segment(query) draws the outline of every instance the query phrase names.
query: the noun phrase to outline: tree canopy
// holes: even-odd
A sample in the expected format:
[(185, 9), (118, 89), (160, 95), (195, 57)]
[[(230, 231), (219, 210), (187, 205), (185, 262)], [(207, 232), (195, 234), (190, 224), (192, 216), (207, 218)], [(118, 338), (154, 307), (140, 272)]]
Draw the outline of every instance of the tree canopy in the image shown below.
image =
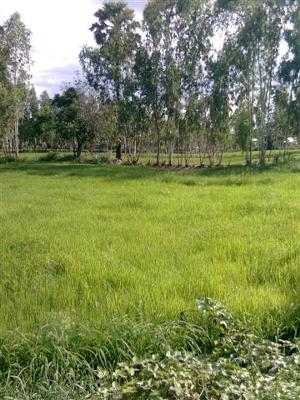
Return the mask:
[(264, 165), (268, 150), (275, 148), (282, 149), (285, 157), (289, 137), (300, 137), (300, 3), (294, 0), (243, 1), (229, 0), (150, 0), (145, 8), (142, 21), (137, 20), (133, 11), (124, 1), (106, 1), (94, 14), (95, 20), (90, 29), (94, 36), (95, 47), (83, 47), (79, 57), (85, 83), (79, 88), (74, 83), (52, 99), (44, 95), (37, 101), (29, 84), (30, 48), (30, 32), (22, 23), (18, 14), (14, 14), (0, 29), (0, 87), (1, 135), (11, 144), (14, 140), (16, 149), (19, 138), (18, 124), (21, 119), (21, 140), (25, 146), (67, 148), (77, 147), (75, 154), (79, 155), (83, 148), (116, 148), (116, 157), (120, 159), (125, 151), (130, 162), (137, 163), (141, 152), (156, 153), (155, 164), (172, 164), (176, 153), (178, 162), (188, 164), (191, 155), (198, 155), (200, 163), (219, 164), (222, 160), (222, 153), (228, 149), (239, 149), (245, 152), (246, 163), (251, 164), (253, 148), (258, 148), (260, 163)]

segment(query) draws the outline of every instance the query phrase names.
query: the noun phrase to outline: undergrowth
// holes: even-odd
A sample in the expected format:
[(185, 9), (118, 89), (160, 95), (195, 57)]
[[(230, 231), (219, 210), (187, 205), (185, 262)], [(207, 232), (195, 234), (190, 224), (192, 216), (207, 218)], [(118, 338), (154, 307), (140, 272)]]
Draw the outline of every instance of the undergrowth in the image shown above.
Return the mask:
[[(109, 337), (100, 339), (102, 332), (67, 324), (63, 327), (45, 327), (33, 335), (8, 334), (0, 339), (0, 397), (6, 399), (108, 399), (223, 399), (284, 399), (288, 400), (299, 399), (300, 393), (300, 357), (298, 340), (289, 341), (277, 338), (276, 342), (261, 338), (235, 318), (220, 304), (207, 298), (197, 301), (197, 312), (206, 329), (188, 322), (183, 314), (177, 323), (156, 326), (149, 324), (137, 324), (127, 320), (122, 322), (112, 321), (122, 333), (118, 340), (111, 341)], [(140, 339), (145, 338), (142, 346)]]

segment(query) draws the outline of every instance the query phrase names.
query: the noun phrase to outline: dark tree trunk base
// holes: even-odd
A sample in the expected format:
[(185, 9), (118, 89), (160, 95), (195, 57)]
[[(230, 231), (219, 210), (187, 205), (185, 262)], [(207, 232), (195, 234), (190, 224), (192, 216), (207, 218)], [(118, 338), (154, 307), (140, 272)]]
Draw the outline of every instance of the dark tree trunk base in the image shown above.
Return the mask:
[(118, 160), (122, 160), (121, 147), (121, 143), (118, 143), (116, 147), (116, 159)]

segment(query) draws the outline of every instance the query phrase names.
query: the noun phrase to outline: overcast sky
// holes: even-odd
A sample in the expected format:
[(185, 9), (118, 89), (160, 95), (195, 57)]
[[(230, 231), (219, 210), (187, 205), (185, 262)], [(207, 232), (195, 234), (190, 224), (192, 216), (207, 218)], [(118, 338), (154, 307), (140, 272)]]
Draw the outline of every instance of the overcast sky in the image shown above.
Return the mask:
[[(45, 89), (52, 95), (60, 89), (63, 82), (70, 82), (80, 68), (78, 60), (78, 56), (81, 49), (84, 44), (91, 45), (95, 44), (92, 32), (88, 31), (95, 19), (93, 15), (101, 5), (102, 0), (0, 0), (0, 24), (7, 20), (13, 12), (18, 11), (21, 15), (23, 21), (32, 33), (32, 58), (34, 63), (32, 67), (32, 81), (39, 95)], [(146, 0), (127, 0), (129, 6), (135, 10), (138, 18), (141, 18), (142, 13)]]

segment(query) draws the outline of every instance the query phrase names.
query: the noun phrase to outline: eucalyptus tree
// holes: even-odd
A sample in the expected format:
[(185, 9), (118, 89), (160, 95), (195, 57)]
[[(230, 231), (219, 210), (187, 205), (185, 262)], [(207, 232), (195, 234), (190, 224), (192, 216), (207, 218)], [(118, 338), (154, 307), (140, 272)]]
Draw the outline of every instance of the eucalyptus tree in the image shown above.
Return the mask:
[(19, 149), (19, 122), (23, 115), (25, 107), (28, 85), (30, 78), (30, 67), (31, 63), (30, 52), (31, 47), (30, 42), (31, 34), (22, 21), (19, 13), (15, 13), (4, 23), (3, 30), (4, 28), (3, 40), (4, 44), (7, 49), (7, 64), (8, 78), (11, 88), (11, 94), (13, 106), (13, 116), (14, 134), (13, 136), (15, 153), (18, 157)]
[(225, 7), (227, 23), (235, 23), (238, 28), (233, 34), (226, 37), (226, 56), (229, 67), (228, 72), (229, 82), (230, 100), (235, 111), (233, 115), (233, 126), (236, 137), (236, 142), (246, 154), (246, 165), (252, 165), (252, 141), (254, 133), (255, 123), (256, 98), (257, 92), (255, 88), (256, 73), (255, 64), (255, 47), (251, 44), (253, 40), (253, 22), (252, 7), (250, 3), (245, 2), (241, 5), (235, 6), (233, 11), (231, 7), (229, 14), (226, 6), (223, 2), (222, 6)]
[(280, 74), (281, 76), (281, 81), (288, 94), (288, 128), (286, 131), (286, 140), (288, 135), (296, 135), (300, 138), (300, 3), (296, 1), (290, 0), (290, 25), (286, 28), (284, 36), (288, 46), (288, 54), (282, 61)]
[(250, 154), (252, 149), (249, 145), (251, 142), (252, 126), (251, 122), (251, 118), (249, 114), (249, 109), (246, 104), (245, 108), (242, 106), (238, 107), (234, 116), (234, 129), (236, 141), (242, 151), (246, 153), (246, 163), (250, 165), (252, 161), (252, 154)]
[(182, 99), (182, 91), (181, 78), (182, 74), (181, 67), (183, 59), (178, 45), (180, 35), (183, 31), (185, 26), (184, 13), (188, 4), (177, 0), (169, 0), (162, 2), (155, 0), (150, 0), (144, 12), (144, 28), (146, 35), (146, 40), (144, 58), (148, 65), (141, 74), (144, 79), (143, 91), (147, 99), (156, 133), (156, 160), (157, 164), (161, 164), (161, 151), (162, 139), (164, 136), (168, 158), (168, 163), (171, 164), (175, 138), (178, 136), (178, 113)]
[[(188, 136), (191, 135), (193, 141), (198, 154), (199, 160), (199, 165), (204, 165), (205, 160), (207, 156), (209, 150), (208, 146), (209, 126), (209, 96), (202, 94), (200, 96), (195, 94), (194, 97), (191, 93), (185, 107), (186, 112), (182, 120), (180, 125), (183, 130), (183, 134), (181, 139), (181, 143), (185, 157), (185, 161), (187, 164), (189, 154), (187, 154)], [(188, 129), (188, 133), (186, 132)]]
[(7, 84), (9, 80), (8, 71), (8, 63), (9, 51), (5, 36), (5, 30), (3, 26), (0, 26), (0, 81), (1, 85)]
[(257, 100), (255, 116), (256, 120), (257, 130), (260, 147), (259, 159), (261, 164), (265, 164), (266, 149), (267, 143), (270, 137), (270, 129), (271, 113), (273, 109), (275, 91), (277, 84), (277, 72), (279, 51), (282, 34), (285, 22), (284, 19), (284, 11), (280, 1), (276, 2), (269, 1), (266, 6), (259, 7), (253, 14), (255, 30), (255, 36), (254, 36), (256, 48), (256, 76), (258, 84), (257, 87)]
[(209, 109), (208, 124), (209, 131), (207, 143), (208, 149), (208, 154), (210, 165), (214, 165), (216, 161), (221, 165), (223, 153), (225, 149), (226, 143), (229, 133), (229, 117), (230, 113), (229, 94), (229, 66), (225, 51), (216, 61), (212, 61), (209, 65), (209, 79), (211, 83), (211, 91), (209, 97)]
[(40, 95), (38, 103), (38, 109), (35, 120), (34, 125), (33, 140), (33, 144), (34, 150), (37, 146), (44, 147), (53, 149), (57, 141), (58, 135), (55, 128), (55, 109), (51, 98), (45, 89)]
[(285, 158), (287, 154), (288, 148), (288, 136), (292, 135), (292, 131), (291, 126), (292, 122), (291, 118), (290, 99), (289, 93), (283, 85), (276, 90), (276, 94), (274, 100), (274, 112), (273, 110), (270, 126), (272, 141), (276, 147), (280, 149), (284, 148), (283, 157)]
[(5, 32), (4, 27), (0, 27), (0, 137), (1, 143), (3, 147), (4, 152), (6, 152), (6, 147), (4, 143), (6, 134), (11, 126), (12, 115), (12, 105), (11, 86), (9, 81), (8, 70), (8, 48), (5, 39)]
[(38, 101), (34, 87), (33, 86), (27, 91), (26, 104), (25, 102), (23, 117), (20, 122), (19, 132), (20, 138), (20, 148), (26, 145), (30, 145), (34, 144), (34, 139), (36, 134), (35, 129), (36, 131), (36, 122), (39, 106)]
[(4, 44), (4, 29), (1, 25), (0, 27), (0, 56), (1, 54), (0, 61), (0, 81), (1, 83), (5, 81), (7, 78), (7, 50)]
[(122, 1), (105, 2), (95, 14), (97, 21), (92, 25), (91, 30), (94, 34), (98, 48), (84, 47), (80, 54), (80, 61), (84, 72), (90, 85), (98, 92), (102, 102), (111, 103), (116, 110), (117, 128), (115, 134), (115, 138), (118, 144), (116, 158), (121, 158), (120, 143), (122, 137), (121, 110), (121, 106), (124, 99), (125, 82), (132, 74), (135, 54), (140, 40), (140, 36), (138, 32), (139, 24), (134, 18), (134, 11), (127, 7), (126, 3)]
[(232, 39), (231, 48), (232, 52), (231, 65), (231, 73), (233, 73), (233, 89), (236, 106), (246, 110), (249, 117), (252, 132), (249, 136), (249, 144), (250, 149), (248, 163), (252, 160), (251, 154), (252, 134), (259, 139), (259, 159), (261, 164), (265, 163), (267, 145), (270, 140), (271, 130), (270, 130), (276, 90), (278, 86), (278, 68), (279, 52), (286, 23), (289, 9), (287, 5), (288, 0), (250, 1), (243, 0), (242, 2), (230, 2), (232, 16), (236, 15), (239, 22), (237, 31)]
[[(199, 143), (201, 141), (203, 130), (207, 126), (203, 123), (207, 94), (206, 87), (207, 67), (212, 46), (213, 27), (213, 1), (187, 0), (189, 1), (175, 0), (173, 7), (171, 1), (171, 16), (173, 20), (173, 28), (174, 32), (171, 38), (171, 50), (174, 46), (172, 64), (167, 58), (165, 61), (166, 66), (173, 65), (169, 72), (167, 67), (166, 92), (167, 110), (171, 107), (169, 116), (175, 115), (175, 124), (180, 128), (179, 133), (182, 150), (185, 155), (185, 161), (191, 153), (195, 141)], [(193, 115), (199, 116), (196, 120), (190, 117)], [(196, 121), (196, 131), (192, 130), (195, 126)], [(176, 46), (172, 45), (176, 41)], [(170, 79), (173, 83), (169, 83)], [(192, 122), (191, 126), (188, 124)]]
[(150, 1), (145, 8), (144, 13), (143, 29), (145, 34), (145, 43), (140, 48), (136, 56), (135, 71), (139, 84), (139, 90), (143, 101), (146, 106), (151, 117), (153, 126), (155, 131), (156, 151), (156, 161), (157, 165), (160, 165), (161, 159), (161, 142), (162, 126), (164, 114), (162, 75), (163, 71), (162, 58), (160, 43), (161, 28), (160, 9), (160, 4), (156, 1)]
[(147, 107), (143, 99), (139, 90), (140, 86), (135, 73), (134, 78), (130, 77), (125, 83), (124, 98), (121, 106), (120, 121), (125, 133), (126, 145), (125, 147), (130, 163), (135, 164), (138, 162), (141, 152), (145, 146), (149, 134), (150, 126), (149, 116), (147, 112)]
[(208, 19), (213, 2), (209, 1), (179, 0), (169, 0), (162, 2), (155, 0), (150, 0), (144, 12), (144, 26), (146, 33), (146, 42), (148, 63), (153, 66), (148, 72), (153, 74), (149, 80), (148, 91), (149, 104), (151, 104), (152, 115), (156, 129), (157, 155), (157, 164), (160, 162), (161, 131), (164, 126), (168, 149), (168, 163), (171, 164), (175, 138), (183, 147), (187, 143), (188, 129), (183, 129), (186, 125), (186, 120), (183, 124), (185, 107), (189, 100), (190, 96), (195, 97), (195, 93), (199, 97), (199, 88), (203, 80), (204, 55), (208, 53), (210, 33)]
[(186, 134), (183, 140), (185, 155), (191, 148), (193, 142), (198, 150), (200, 164), (203, 164), (208, 151), (209, 103), (209, 92), (208, 88), (211, 84), (208, 72), (210, 62), (211, 64), (212, 55), (215, 19), (214, 12), (214, 1), (204, 1), (190, 0), (184, 16), (185, 22), (185, 27), (183, 31), (179, 36), (179, 41), (178, 45), (182, 54), (182, 77), (181, 81), (183, 102), (185, 111), (185, 116)]
[(159, 44), (162, 64), (161, 69), (161, 82), (163, 91), (162, 96), (164, 106), (165, 136), (166, 148), (168, 156), (168, 164), (172, 165), (172, 157), (174, 146), (174, 139), (177, 137), (176, 122), (180, 105), (182, 98), (181, 72), (182, 60), (182, 55), (178, 45), (180, 36), (185, 28), (184, 11), (188, 2), (184, 3), (174, 0), (170, 0), (163, 2), (158, 2), (159, 6), (159, 25), (160, 39)]
[(7, 85), (0, 81), (0, 142), (4, 153), (10, 151), (6, 138), (7, 138), (7, 133), (13, 128), (11, 123), (13, 115), (12, 108), (12, 101), (11, 92), (7, 86)]

